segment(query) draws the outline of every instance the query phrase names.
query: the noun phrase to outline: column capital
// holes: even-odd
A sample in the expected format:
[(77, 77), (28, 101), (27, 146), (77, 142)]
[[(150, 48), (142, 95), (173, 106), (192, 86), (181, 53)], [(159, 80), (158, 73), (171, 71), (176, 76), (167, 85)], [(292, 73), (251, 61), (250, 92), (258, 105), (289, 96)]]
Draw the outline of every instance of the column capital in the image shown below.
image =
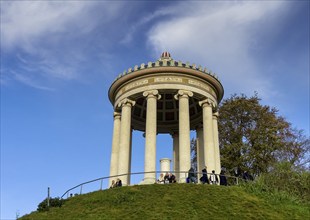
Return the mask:
[(193, 96), (193, 92), (185, 90), (178, 90), (177, 94), (173, 97), (177, 100), (179, 99), (179, 97), (189, 98), (187, 97), (192, 97)]
[(161, 96), (158, 91), (159, 90), (150, 90), (143, 92), (143, 96), (147, 98), (147, 99), (149, 98), (153, 98), (153, 97), (158, 99), (158, 101), (161, 97)]
[(218, 119), (219, 115), (219, 113), (218, 112), (214, 112), (213, 115), (213, 116), (214, 119)]
[(126, 105), (131, 107), (134, 106), (136, 102), (127, 98), (124, 99), (118, 103), (118, 107), (124, 107), (122, 106)]
[(208, 106), (213, 107), (215, 108), (216, 106), (215, 102), (209, 98), (204, 99), (206, 100), (199, 101), (199, 105), (202, 107)]
[(161, 157), (160, 162), (164, 161), (168, 161), (170, 164), (171, 160), (172, 159), (166, 158), (162, 158)]
[(114, 112), (113, 115), (114, 119), (120, 118), (121, 117), (121, 113), (119, 112)]

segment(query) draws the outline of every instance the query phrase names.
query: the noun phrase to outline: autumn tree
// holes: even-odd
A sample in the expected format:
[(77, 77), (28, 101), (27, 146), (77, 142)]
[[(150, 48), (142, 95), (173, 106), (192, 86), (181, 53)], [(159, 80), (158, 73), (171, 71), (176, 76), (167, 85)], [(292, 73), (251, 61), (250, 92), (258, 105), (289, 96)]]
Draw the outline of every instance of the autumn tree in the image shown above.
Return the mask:
[(260, 104), (260, 99), (256, 94), (250, 98), (244, 95), (235, 95), (223, 101), (219, 108), (220, 117), (218, 122), (221, 159), (221, 165), (229, 169), (237, 167), (243, 170), (249, 171), (253, 174), (257, 175), (262, 172), (266, 172), (277, 162), (286, 161), (294, 165), (300, 164), (301, 160), (309, 149), (309, 138), (305, 137), (302, 131), (292, 128), (292, 125), (282, 117), (278, 115), (278, 110), (274, 108)]

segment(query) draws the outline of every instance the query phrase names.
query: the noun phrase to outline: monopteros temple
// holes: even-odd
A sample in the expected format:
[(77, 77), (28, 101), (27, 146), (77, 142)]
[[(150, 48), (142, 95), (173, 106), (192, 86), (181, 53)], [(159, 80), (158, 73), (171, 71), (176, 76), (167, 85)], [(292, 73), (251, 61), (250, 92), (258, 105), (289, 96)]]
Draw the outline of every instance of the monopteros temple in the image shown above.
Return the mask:
[[(221, 168), (220, 159), (217, 118), (218, 119), (217, 107), (222, 98), (224, 93), (224, 89), (217, 76), (206, 69), (196, 65), (173, 60), (168, 52), (164, 52), (157, 61), (134, 66), (118, 76), (109, 89), (109, 97), (114, 109), (114, 122), (110, 171), (110, 176), (125, 174), (130, 173), (132, 133), (133, 130), (138, 130), (145, 133), (145, 145), (144, 172), (150, 172), (144, 174), (143, 183), (148, 184), (156, 181), (156, 157), (156, 138), (158, 134), (166, 133), (170, 134), (173, 141), (173, 167), (172, 172), (174, 172), (178, 181), (182, 183), (186, 181), (187, 173), (191, 166), (190, 149), (190, 131), (195, 129), (197, 140), (197, 158), (198, 170), (201, 171), (205, 165), (208, 167), (208, 171), (215, 170), (218, 174)], [(124, 185), (130, 185), (130, 175), (125, 175), (120, 177)]]

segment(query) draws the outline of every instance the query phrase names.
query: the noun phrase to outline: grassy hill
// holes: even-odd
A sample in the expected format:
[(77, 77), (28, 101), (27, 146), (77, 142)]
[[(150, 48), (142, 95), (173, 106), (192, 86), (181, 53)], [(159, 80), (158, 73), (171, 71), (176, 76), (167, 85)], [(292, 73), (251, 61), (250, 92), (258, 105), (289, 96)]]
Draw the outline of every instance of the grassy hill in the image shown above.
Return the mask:
[(156, 184), (152, 185), (142, 185), (105, 190), (77, 196), (67, 199), (61, 208), (52, 208), (48, 211), (44, 212), (34, 212), (19, 219), (23, 220), (48, 219), (54, 220), (59, 219), (65, 220), (66, 219), (123, 219), (308, 219), (310, 215), (309, 207), (305, 204), (300, 204), (289, 199), (283, 199), (262, 193), (255, 195), (242, 187), (234, 186), (228, 187), (209, 185), (183, 184)]

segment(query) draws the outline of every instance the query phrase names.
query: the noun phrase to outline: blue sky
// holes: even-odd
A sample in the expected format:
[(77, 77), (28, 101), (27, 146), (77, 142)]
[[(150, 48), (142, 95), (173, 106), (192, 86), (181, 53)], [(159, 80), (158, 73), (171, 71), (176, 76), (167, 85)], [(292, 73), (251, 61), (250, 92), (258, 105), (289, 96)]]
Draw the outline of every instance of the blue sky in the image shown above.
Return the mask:
[[(283, 116), (297, 128), (305, 130), (305, 135), (309, 135), (309, 1), (178, 1), (1, 1), (1, 219), (15, 218), (16, 213), (23, 215), (36, 209), (38, 203), (46, 197), (47, 187), (51, 187), (52, 197), (60, 196), (67, 189), (82, 182), (109, 175), (109, 169), (113, 124), (113, 110), (107, 95), (109, 87), (118, 74), (135, 65), (157, 60), (163, 51), (169, 51), (175, 60), (189, 61), (206, 67), (217, 73), (225, 89), (224, 99), (235, 93), (253, 95), (256, 90), (264, 103), (279, 109), (279, 114)], [(134, 132), (132, 167), (133, 172), (143, 171), (144, 151), (144, 140), (141, 132)], [(172, 141), (169, 135), (158, 135), (157, 160), (164, 157), (172, 158)]]

